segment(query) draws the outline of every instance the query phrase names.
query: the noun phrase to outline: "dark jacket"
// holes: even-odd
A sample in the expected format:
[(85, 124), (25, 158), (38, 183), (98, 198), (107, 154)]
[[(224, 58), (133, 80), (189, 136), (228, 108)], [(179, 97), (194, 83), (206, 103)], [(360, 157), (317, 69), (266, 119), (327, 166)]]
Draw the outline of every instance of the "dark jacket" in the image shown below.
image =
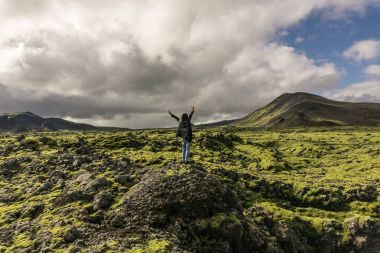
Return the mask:
[(192, 132), (191, 119), (194, 112), (193, 110), (189, 115), (187, 119), (188, 120), (181, 120), (177, 117), (174, 115), (170, 115), (174, 118), (179, 122), (179, 124), (177, 132), (177, 136), (180, 137), (181, 137), (189, 142), (193, 141), (192, 140)]

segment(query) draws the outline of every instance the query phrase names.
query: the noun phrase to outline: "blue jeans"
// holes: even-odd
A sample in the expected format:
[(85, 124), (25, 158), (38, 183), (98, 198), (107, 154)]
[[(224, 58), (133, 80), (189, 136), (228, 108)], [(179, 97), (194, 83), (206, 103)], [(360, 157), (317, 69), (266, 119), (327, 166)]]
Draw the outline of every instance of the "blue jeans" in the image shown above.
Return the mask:
[(187, 163), (189, 159), (190, 154), (190, 150), (191, 142), (186, 141), (188, 140), (183, 140), (183, 141), (182, 158), (183, 162)]

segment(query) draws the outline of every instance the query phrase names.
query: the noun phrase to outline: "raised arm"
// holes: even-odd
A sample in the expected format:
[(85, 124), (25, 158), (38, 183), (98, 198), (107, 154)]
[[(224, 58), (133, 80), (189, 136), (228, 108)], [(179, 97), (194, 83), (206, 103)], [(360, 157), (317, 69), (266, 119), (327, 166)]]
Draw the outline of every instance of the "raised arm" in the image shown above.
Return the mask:
[(189, 115), (189, 121), (191, 121), (193, 114), (195, 110), (195, 109), (193, 105), (191, 113)]
[(174, 118), (178, 123), (180, 121), (178, 117), (173, 114), (169, 111), (168, 112), (172, 118)]

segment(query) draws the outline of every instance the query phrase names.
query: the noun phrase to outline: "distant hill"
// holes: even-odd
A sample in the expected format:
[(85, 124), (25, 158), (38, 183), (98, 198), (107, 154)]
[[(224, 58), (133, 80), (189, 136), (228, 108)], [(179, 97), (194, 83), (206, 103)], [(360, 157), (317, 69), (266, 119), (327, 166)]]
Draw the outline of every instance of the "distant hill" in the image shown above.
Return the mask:
[(264, 107), (259, 109), (252, 113), (232, 123), (231, 126), (244, 127), (286, 127), (309, 126), (330, 126), (339, 125), (343, 126), (350, 125), (380, 125), (380, 103), (355, 103), (335, 101), (316, 95), (300, 92), (295, 93), (285, 93), (274, 100)]
[(215, 122), (207, 123), (196, 125), (196, 127), (203, 128), (215, 127), (222, 126), (230, 125), (236, 121), (237, 121), (237, 119), (233, 119), (231, 120), (226, 120)]
[(40, 131), (46, 131), (69, 130), (115, 130), (118, 128), (98, 127), (87, 124), (77, 123), (58, 118), (44, 118), (30, 112), (23, 112), (21, 113), (8, 113), (0, 114), (0, 132), (17, 132)]

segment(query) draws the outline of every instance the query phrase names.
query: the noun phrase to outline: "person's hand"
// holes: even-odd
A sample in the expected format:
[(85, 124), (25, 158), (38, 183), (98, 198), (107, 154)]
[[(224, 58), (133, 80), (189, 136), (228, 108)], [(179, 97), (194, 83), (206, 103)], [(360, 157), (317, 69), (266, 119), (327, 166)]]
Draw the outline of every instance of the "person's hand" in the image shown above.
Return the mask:
[(195, 107), (193, 105), (192, 110), (193, 111), (195, 111)]
[(168, 112), (171, 116), (173, 114), (168, 110)]

